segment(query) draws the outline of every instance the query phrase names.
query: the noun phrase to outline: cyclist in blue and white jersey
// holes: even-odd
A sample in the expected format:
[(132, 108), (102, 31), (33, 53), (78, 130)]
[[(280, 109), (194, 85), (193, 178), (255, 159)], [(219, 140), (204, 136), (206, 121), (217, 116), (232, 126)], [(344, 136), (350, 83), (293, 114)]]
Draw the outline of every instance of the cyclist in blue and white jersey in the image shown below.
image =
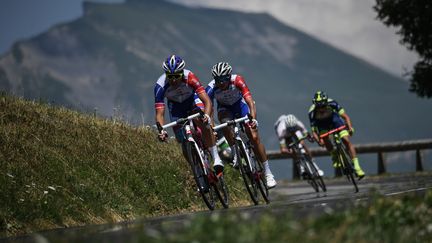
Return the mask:
[[(243, 117), (250, 113), (253, 119), (247, 123), (245, 127), (246, 133), (253, 146), (257, 159), (263, 166), (265, 171), (267, 186), (270, 188), (276, 187), (276, 182), (270, 168), (264, 146), (260, 141), (258, 130), (258, 123), (256, 119), (256, 110), (255, 103), (243, 77), (237, 74), (232, 74), (232, 67), (226, 62), (219, 62), (212, 67), (212, 75), (214, 79), (210, 82), (206, 88), (206, 90), (211, 100), (216, 99), (218, 120), (222, 123), (226, 119), (230, 120), (231, 119)], [(228, 128), (223, 129), (225, 136), (234, 152), (234, 140), (232, 131)], [(232, 162), (236, 165), (236, 160)], [(234, 160), (238, 158), (235, 155)]]
[[(175, 55), (170, 55), (163, 64), (164, 73), (160, 76), (155, 85), (154, 91), (155, 101), (156, 122), (158, 122), (162, 125), (164, 124), (165, 104), (165, 97), (168, 102), (169, 113), (171, 121), (186, 117), (192, 113), (196, 113), (198, 109), (203, 110), (205, 114), (203, 119), (195, 119), (196, 123), (202, 132), (204, 145), (209, 149), (214, 159), (214, 168), (217, 173), (223, 171), (223, 164), (220, 158), (215, 145), (215, 137), (210, 126), (207, 125), (211, 123), (212, 103), (204, 88), (194, 73), (189, 70), (185, 69), (185, 63), (183, 59)], [(182, 142), (182, 138), (179, 127), (175, 126), (173, 129), (178, 142)], [(163, 130), (158, 135), (159, 139), (163, 141), (167, 139), (167, 132)], [(186, 159), (187, 157), (184, 151), (183, 152)]]

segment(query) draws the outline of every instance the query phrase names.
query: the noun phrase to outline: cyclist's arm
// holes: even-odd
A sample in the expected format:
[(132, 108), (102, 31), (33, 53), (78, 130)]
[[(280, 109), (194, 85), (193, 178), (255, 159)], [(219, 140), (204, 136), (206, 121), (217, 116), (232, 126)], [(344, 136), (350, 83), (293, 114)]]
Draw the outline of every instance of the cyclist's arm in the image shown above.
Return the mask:
[(154, 89), (155, 105), (155, 118), (156, 122), (158, 122), (162, 125), (164, 124), (164, 120), (165, 104), (164, 100), (165, 98), (165, 90), (162, 86), (157, 83), (156, 84)]
[(156, 122), (159, 122), (162, 126), (164, 123), (164, 115), (165, 109), (163, 108), (159, 108), (157, 109), (156, 110), (156, 117), (155, 115)]
[(203, 102), (205, 107), (204, 112), (211, 117), (212, 113), (213, 106), (211, 101), (209, 97), (205, 91), (203, 92), (198, 93), (198, 96), (202, 102)]
[(315, 106), (313, 104), (309, 110), (309, 118), (311, 129), (312, 135), (315, 141), (317, 141), (321, 146), (321, 141), (319, 137), (318, 130), (315, 124), (314, 114), (314, 110)]
[(297, 124), (300, 129), (301, 130), (303, 135), (307, 135), (308, 133), (308, 131), (303, 123), (299, 120), (298, 119), (298, 124)]
[(344, 113), (342, 114), (341, 115), (341, 116), (345, 121), (348, 127), (348, 130), (351, 131), (352, 131), (352, 125), (350, 117), (345, 113)]
[(256, 120), (256, 108), (255, 103), (251, 96), (249, 96), (245, 98), (245, 102), (246, 102), (249, 108), (250, 114), (254, 120), (255, 118)]

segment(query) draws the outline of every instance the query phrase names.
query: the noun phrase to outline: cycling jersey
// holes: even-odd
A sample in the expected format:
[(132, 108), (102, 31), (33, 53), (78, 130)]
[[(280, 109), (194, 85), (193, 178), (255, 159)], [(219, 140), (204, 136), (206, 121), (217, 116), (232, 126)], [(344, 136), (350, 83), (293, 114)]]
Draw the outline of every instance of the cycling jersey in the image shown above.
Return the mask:
[[(184, 73), (182, 81), (177, 86), (171, 86), (166, 78), (166, 74), (162, 74), (157, 81), (154, 88), (155, 104), (155, 109), (161, 109), (165, 108), (165, 99), (167, 97), (170, 120), (173, 121), (186, 117), (191, 113), (197, 109), (204, 110), (204, 105), (197, 95), (206, 91), (198, 79), (190, 70), (184, 69), (183, 73)], [(177, 140), (181, 142), (183, 138), (180, 127), (176, 125), (173, 129)]]
[(219, 89), (215, 84), (215, 80), (213, 80), (207, 85), (206, 91), (212, 101), (213, 101), (215, 98), (218, 104), (231, 106), (240, 100), (252, 96), (242, 76), (234, 74), (232, 74), (229, 86), (226, 90)]
[(201, 93), (205, 91), (203, 87), (196, 76), (190, 71), (185, 69), (183, 78), (181, 83), (175, 87), (171, 86), (166, 78), (166, 74), (162, 74), (157, 81), (155, 87), (154, 91), (155, 97), (155, 108), (157, 109), (164, 108), (165, 104), (164, 103), (165, 96), (169, 102), (181, 103), (190, 98), (192, 95)]
[(246, 116), (249, 112), (249, 108), (244, 99), (252, 96), (242, 76), (234, 74), (231, 77), (230, 83), (227, 89), (223, 90), (218, 88), (215, 84), (215, 80), (211, 81), (206, 88), (206, 91), (210, 98), (212, 102), (216, 99), (217, 107), (217, 112), (227, 112), (230, 114), (230, 118), (232, 119)]
[(274, 125), (275, 131), (278, 137), (280, 144), (285, 144), (287, 138), (290, 138), (295, 131), (300, 131), (304, 134), (307, 134), (308, 132), (304, 125), (301, 121), (297, 120), (296, 126), (288, 128), (285, 121), (287, 116), (285, 115), (281, 115), (275, 123)]
[(345, 124), (344, 120), (340, 116), (345, 113), (344, 109), (334, 100), (328, 99), (327, 105), (318, 110), (314, 104), (310, 107), (309, 112), (309, 118), (311, 127), (313, 131), (320, 131), (327, 130), (340, 127)]

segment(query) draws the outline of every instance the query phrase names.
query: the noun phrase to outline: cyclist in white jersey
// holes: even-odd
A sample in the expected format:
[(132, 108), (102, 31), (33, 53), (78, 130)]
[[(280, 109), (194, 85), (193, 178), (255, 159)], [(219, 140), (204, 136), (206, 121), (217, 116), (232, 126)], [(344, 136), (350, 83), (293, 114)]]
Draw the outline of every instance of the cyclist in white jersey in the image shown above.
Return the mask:
[[(297, 131), (300, 131), (304, 136), (308, 136), (309, 140), (314, 141), (309, 134), (303, 123), (292, 114), (286, 115), (281, 115), (275, 123), (274, 125), (275, 131), (279, 140), (280, 149), (281, 153), (285, 153), (292, 154), (292, 150), (286, 146), (292, 142), (293, 142), (293, 137)], [(314, 161), (308, 148), (303, 140), (299, 143), (301, 143), (306, 152), (306, 154), (309, 158), (314, 164), (317, 169), (319, 175), (322, 176), (324, 175), (323, 171), (320, 169)], [(300, 173), (303, 177), (305, 172), (303, 167), (304, 166), (300, 166)]]

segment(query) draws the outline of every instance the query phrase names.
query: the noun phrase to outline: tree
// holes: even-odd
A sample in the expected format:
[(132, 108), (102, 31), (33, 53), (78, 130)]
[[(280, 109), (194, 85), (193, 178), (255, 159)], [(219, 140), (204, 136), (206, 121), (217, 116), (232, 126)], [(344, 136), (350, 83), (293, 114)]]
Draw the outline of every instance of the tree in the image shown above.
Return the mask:
[(413, 69), (409, 74), (411, 83), (410, 88), (410, 92), (415, 92), (418, 96), (432, 98), (432, 0), (376, 0), (376, 4), (373, 9), (378, 13), (377, 18), (383, 22), (387, 26), (393, 26), (398, 28), (397, 34), (402, 35), (401, 43), (406, 46), (409, 50), (413, 50), (419, 54), (421, 60), (416, 63)]

